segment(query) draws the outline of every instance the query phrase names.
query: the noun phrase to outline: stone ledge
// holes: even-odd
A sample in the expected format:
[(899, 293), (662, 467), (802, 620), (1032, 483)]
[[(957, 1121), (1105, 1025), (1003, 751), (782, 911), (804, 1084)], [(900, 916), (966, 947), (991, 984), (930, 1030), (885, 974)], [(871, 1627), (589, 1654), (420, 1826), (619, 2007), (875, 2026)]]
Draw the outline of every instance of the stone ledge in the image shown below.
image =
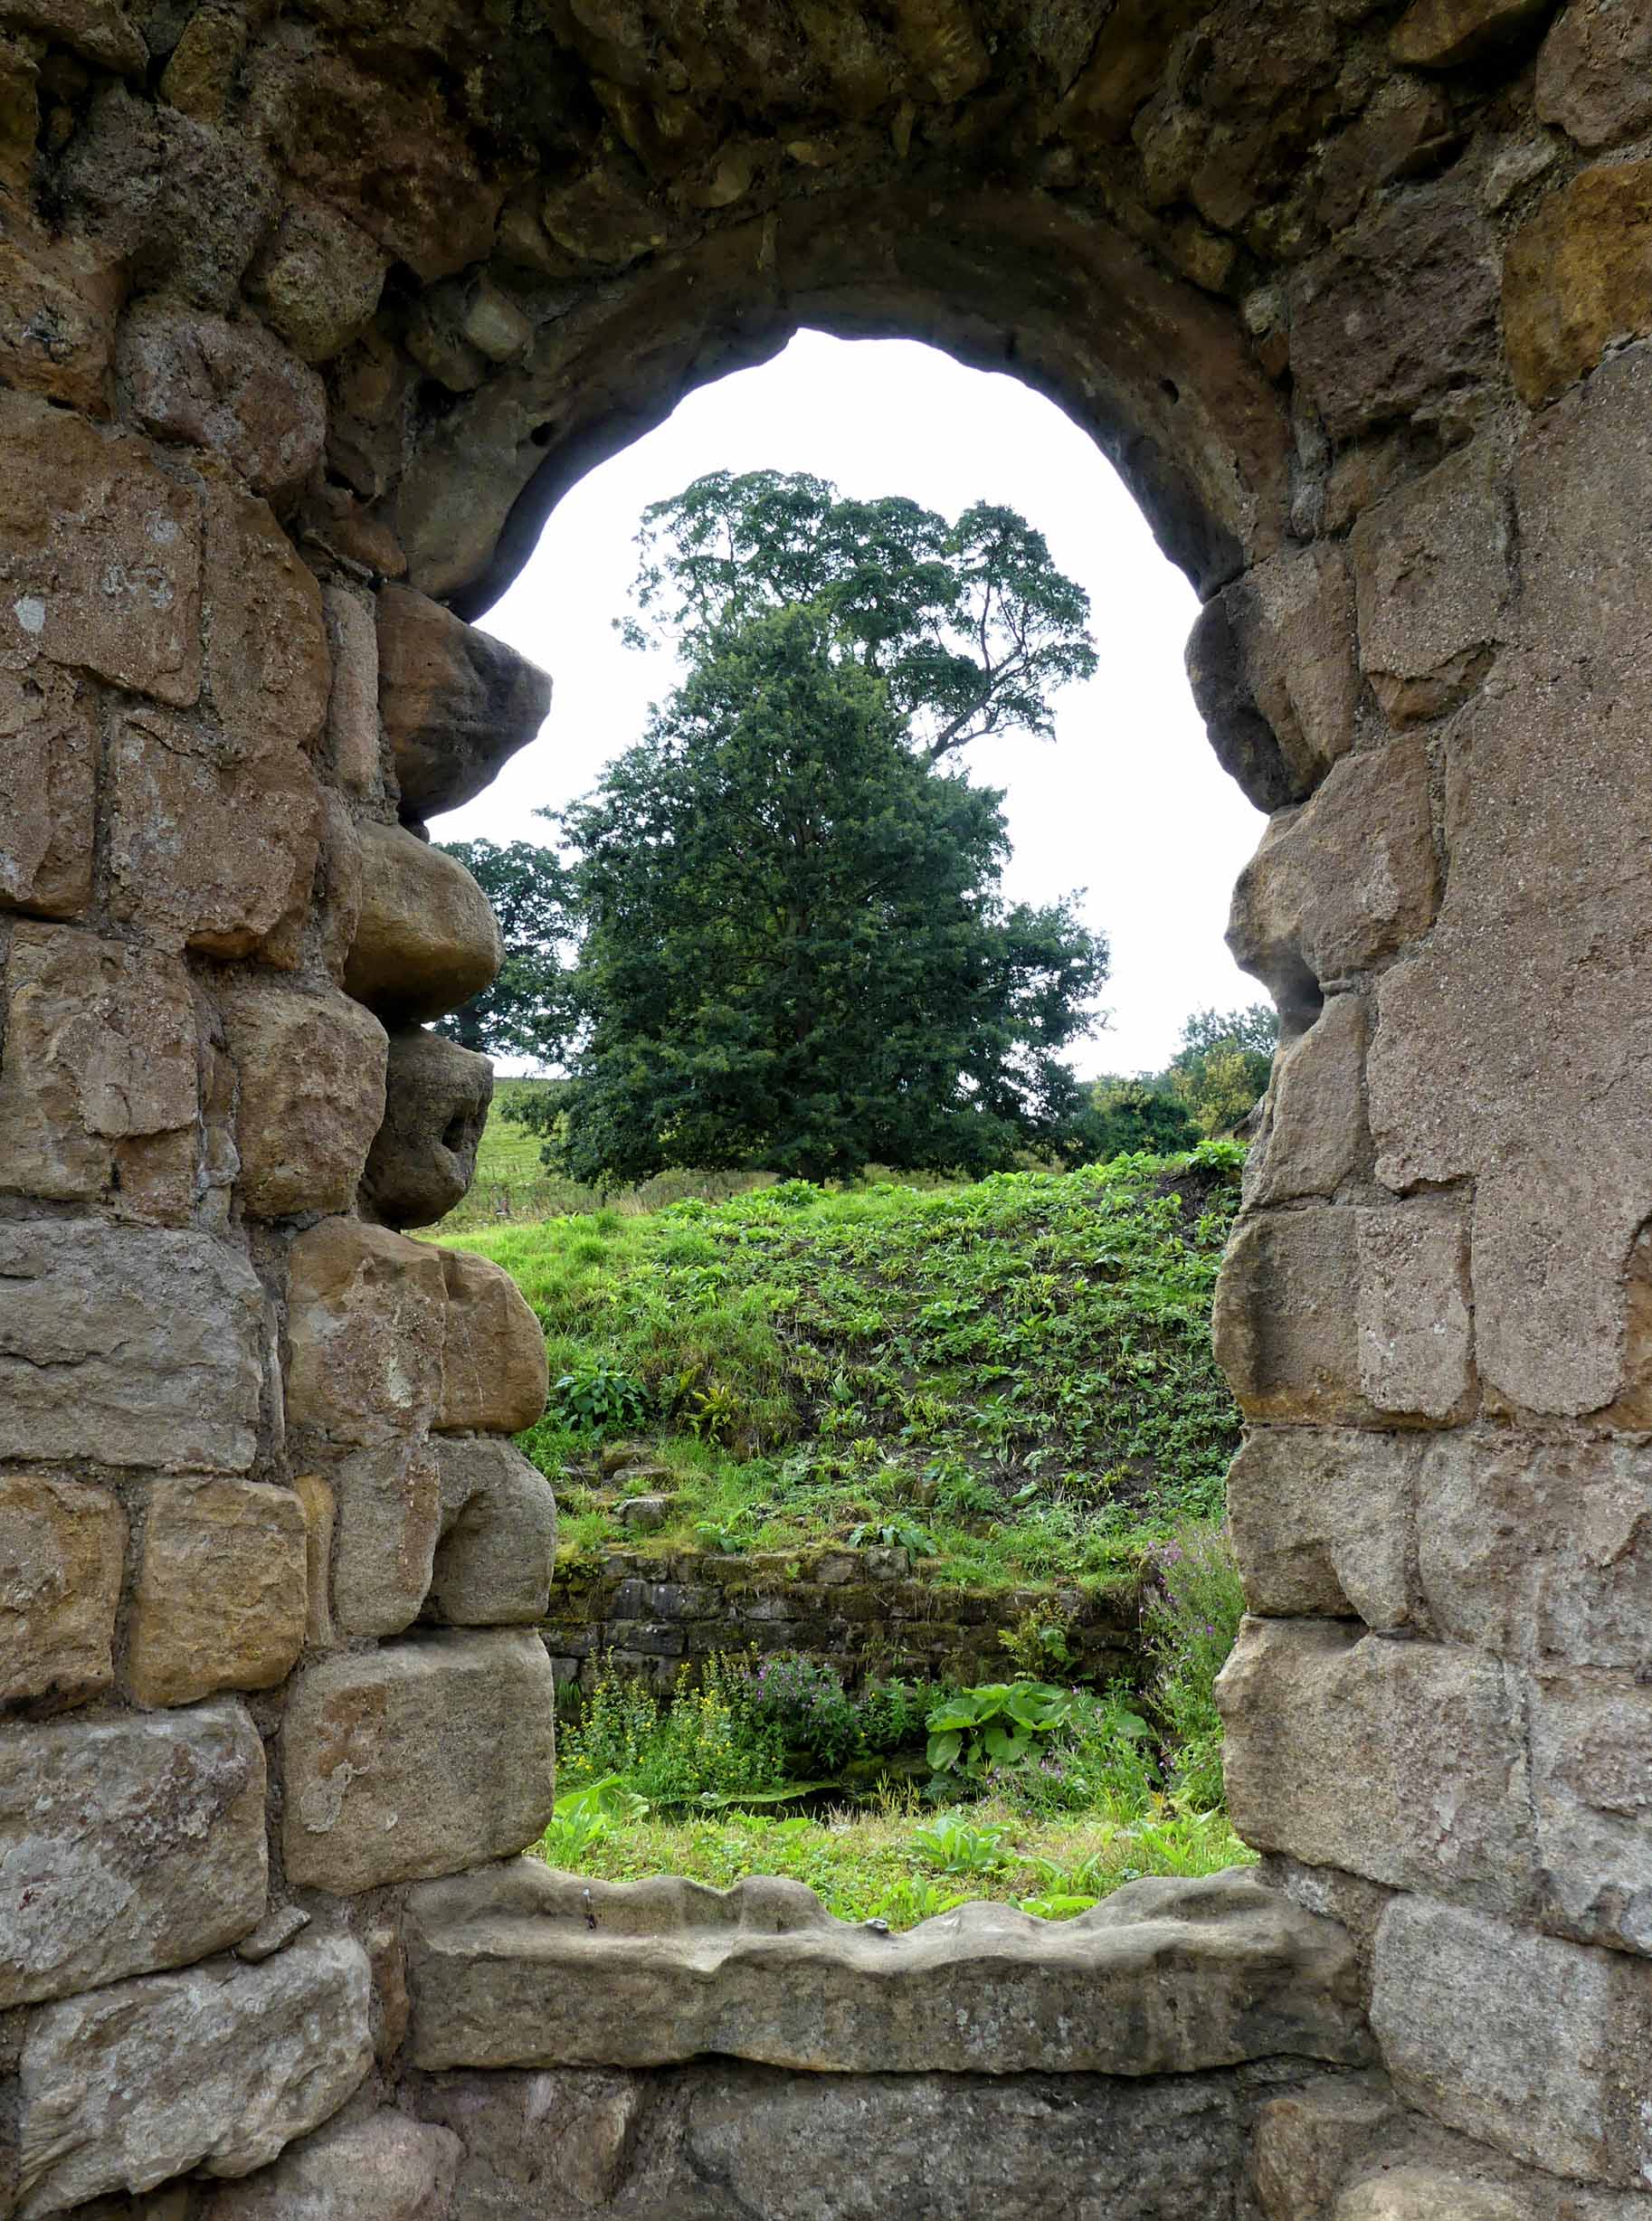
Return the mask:
[(973, 1903), (899, 1937), (833, 1920), (802, 1884), (753, 1877), (725, 1892), (671, 1878), (622, 1885), (586, 1881), (524, 1860), (414, 1889), (409, 1899), (409, 1985), (413, 2006), (412, 2063), (423, 2069), (565, 2065), (653, 2066), (716, 2055), (818, 2073), (1093, 2073), (1133, 2076), (1193, 2072), (1285, 2055), (1357, 2065), (1373, 2055), (1359, 2011), (1356, 1955), (1343, 1930), (1296, 1909), (1240, 1869), (1194, 1882), (1140, 1881), (1070, 1922), (1045, 1922), (1002, 1905)]

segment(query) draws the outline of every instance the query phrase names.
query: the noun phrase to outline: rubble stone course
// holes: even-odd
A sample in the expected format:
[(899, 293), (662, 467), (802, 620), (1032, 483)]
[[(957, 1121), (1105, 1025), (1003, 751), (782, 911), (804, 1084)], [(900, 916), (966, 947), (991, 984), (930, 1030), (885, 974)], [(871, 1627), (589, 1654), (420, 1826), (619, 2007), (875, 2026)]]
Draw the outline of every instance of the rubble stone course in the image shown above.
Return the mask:
[[(475, 7), (334, 0), (0, 0), (0, 2216), (94, 2221), (852, 2221), (893, 2214), (1211, 2221), (1647, 2221), (1652, 1799), (1652, 942), (1646, 914), (1652, 679), (1652, 33), (1638, 0), (889, 0), (888, 5)], [(425, 1030), (494, 976), (502, 946), (479, 888), (425, 833), (538, 729), (550, 680), (479, 627), (563, 491), (702, 382), (773, 354), (799, 326), (924, 338), (1047, 391), (1097, 437), (1201, 597), (1187, 666), (1219, 759), (1271, 820), (1236, 894), (1230, 940), (1279, 1005), (1285, 1033), (1217, 1303), (1217, 1343), (1250, 1428), (1232, 1479), (1232, 1523), (1252, 1614), (1224, 1685), (1231, 1799), (1283, 1936), (1310, 1913), (1344, 1950), (1220, 1960), (1220, 1923), (1146, 1982), (1105, 2073), (1088, 2052), (1105, 1986), (1091, 1965), (1052, 1974), (1065, 2038), (981, 2072), (974, 2024), (882, 2065), (717, 2057), (702, 1937), (631, 1973), (641, 2027), (682, 1981), (682, 2037), (669, 2063), (413, 2066), (432, 2012), (407, 1890), (504, 1891), (552, 1801), (554, 1666), (540, 1636), (555, 1507), (508, 1442), (546, 1393), (538, 1328), (502, 1275), (409, 1237), (463, 1193), (491, 1086), (486, 1064)], [(1145, 2030), (1200, 2027), (1197, 1972), (1245, 1989), (1267, 2037), (1227, 2065), (1146, 2050)], [(738, 1954), (750, 2026), (787, 2026), (797, 1999), (751, 1974), (767, 1899)], [(1311, 2034), (1364, 1984), (1372, 2034), (1333, 2064)], [(625, 1624), (690, 1644), (688, 1618), (626, 1592)], [(481, 1990), (531, 1981), (510, 1922)]]

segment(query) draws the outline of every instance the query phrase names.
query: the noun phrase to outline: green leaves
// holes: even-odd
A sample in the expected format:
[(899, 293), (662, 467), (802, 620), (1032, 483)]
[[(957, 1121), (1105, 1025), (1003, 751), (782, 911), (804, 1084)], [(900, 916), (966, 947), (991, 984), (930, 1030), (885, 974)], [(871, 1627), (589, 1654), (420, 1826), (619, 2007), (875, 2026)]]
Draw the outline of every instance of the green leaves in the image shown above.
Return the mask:
[(1030, 1680), (1012, 1683), (981, 1685), (957, 1693), (932, 1710), (928, 1716), (927, 1761), (936, 1774), (957, 1770), (977, 1774), (994, 1767), (1016, 1768), (1034, 1753), (1039, 1740), (1065, 1726), (1072, 1713), (1072, 1696), (1068, 1690)]

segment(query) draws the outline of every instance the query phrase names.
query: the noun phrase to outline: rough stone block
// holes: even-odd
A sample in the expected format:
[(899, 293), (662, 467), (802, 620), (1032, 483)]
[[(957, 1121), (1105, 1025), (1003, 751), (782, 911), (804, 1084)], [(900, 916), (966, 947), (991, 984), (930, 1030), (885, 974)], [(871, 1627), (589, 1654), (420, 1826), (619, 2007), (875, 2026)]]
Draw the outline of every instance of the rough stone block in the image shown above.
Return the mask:
[(214, 486), (207, 508), (206, 576), (212, 593), (204, 668), (217, 716), (232, 754), (247, 760), (312, 747), (322, 733), (331, 689), (331, 671), (319, 586), (265, 501), (233, 488)]
[(441, 1394), (442, 1343), (447, 1300), (441, 1250), (382, 1229), (337, 1216), (299, 1235), (292, 1248), (289, 1297), (287, 1413), (290, 1425), (315, 1429), (337, 1442), (370, 1445), (417, 1438), (428, 1423)]
[(1465, 178), (1453, 175), (1410, 191), (1370, 215), (1340, 239), (1334, 253), (1297, 275), (1291, 326), (1290, 359), (1296, 382), (1338, 442), (1394, 418), (1427, 414), (1455, 403), (1495, 368), (1497, 332), (1497, 269), (1495, 240)]
[(200, 690), (201, 497), (161, 471), (147, 442), (131, 434), (101, 432), (84, 419), (29, 395), (0, 394), (0, 651), (87, 669), (116, 684), (181, 707), (194, 703)]
[(488, 787), (507, 758), (536, 737), (550, 707), (551, 684), (548, 676), (508, 645), (468, 625), (440, 603), (407, 587), (392, 584), (381, 591), (378, 605), (379, 698), (385, 731), (392, 749), (404, 817), (422, 819), (460, 807)]
[(78, 1704), (106, 1692), (113, 1684), (112, 1647), (123, 1571), (127, 1523), (118, 1502), (108, 1491), (42, 1475), (0, 1475), (0, 1709), (23, 1704), (47, 1710)]
[(1264, 1134), (1252, 1148), (1246, 1171), (1246, 1202), (1252, 1208), (1313, 1196), (1328, 1197), (1358, 1172), (1370, 1154), (1363, 1099), (1363, 1066), (1367, 1031), (1364, 1003), (1358, 995), (1333, 995), (1306, 1032), (1277, 1057), (1272, 1079)]
[(226, 1701), (168, 1718), (119, 1717), (0, 1730), (0, 2007), (51, 1998), (191, 1960), (236, 1941), (254, 1926), (265, 1910), (267, 1873), (264, 1823), (265, 1765), (261, 1741), (242, 1707)]
[(4, 1057), (0, 1060), (0, 1190), (60, 1200), (98, 1200), (112, 1190), (130, 1215), (176, 1222), (188, 1218), (195, 1200), (195, 1128), (199, 1106), (199, 1033), (192, 984), (181, 962), (68, 927), (19, 925), (13, 932), (5, 971), (5, 1016)]
[(1251, 1611), (1267, 1616), (1357, 1617), (1378, 1631), (1398, 1631), (1416, 1619), (1408, 1570), (1412, 1537), (1412, 1503), (1420, 1444), (1414, 1438), (1333, 1428), (1251, 1430), (1228, 1475), (1228, 1521)]
[(20, 2067), (19, 2140), (20, 2221), (33, 2221), (109, 2190), (143, 2190), (196, 2167), (209, 2176), (239, 2177), (274, 2160), (288, 2144), (329, 2118), (360, 2083), (371, 2065), (368, 1964), (359, 1944), (341, 1938), (300, 1941), (258, 1967), (226, 1962), (120, 1984), (40, 2011), (28, 2025)]
[(1570, 0), (1553, 24), (1539, 55), (1535, 86), (1535, 111), (1543, 121), (1558, 126), (1581, 146), (1594, 150), (1638, 136), (1652, 123), (1652, 20), (1635, 0)]
[(1378, 965), (1432, 924), (1438, 900), (1438, 870), (1434, 844), (1428, 758), (1420, 742), (1406, 740), (1343, 758), (1306, 805), (1272, 820), (1257, 853), (1236, 883), (1227, 939), (1237, 963), (1267, 984), (1284, 1011), (1301, 1001), (1305, 987), (1320, 987)]
[(323, 997), (252, 987), (225, 992), (220, 998), (228, 1044), (239, 1075), (236, 1137), (241, 1163), (240, 1187), (244, 1209), (254, 1217), (277, 1218), (306, 1211), (338, 1212), (349, 1209), (384, 1110), (387, 1040), (383, 1028), (359, 1004), (340, 993)]
[(1429, 2165), (1390, 2165), (1375, 2175), (1349, 2186), (1331, 2209), (1331, 2221), (1537, 2221), (1539, 2207), (1524, 2196), (1451, 2170)]
[(1545, 1923), (1581, 1941), (1652, 1956), (1652, 1692), (1628, 1679), (1576, 1674), (1544, 1676), (1533, 1688), (1531, 1701), (1532, 1781), (1538, 1844), (1545, 1886)]
[(722, 2054), (817, 2074), (931, 2072), (1182, 2074), (1283, 2052), (1358, 2065), (1371, 2055), (1354, 2006), (1358, 1971), (1347, 1937), (1236, 1870), (1194, 1882), (1140, 1881), (1070, 1922), (1045, 1922), (999, 1903), (972, 1903), (899, 1937), (834, 1921), (800, 1883), (750, 1876), (725, 1893), (666, 1876), (630, 1885), (589, 1882), (527, 1860), (420, 1888), (408, 1902), (413, 2062), (428, 2069), (565, 2064), (654, 2065)]
[(1407, 67), (1432, 69), (1453, 68), (1474, 60), (1503, 44), (1545, 13), (1552, 0), (1413, 0), (1391, 33), (1390, 49), (1395, 59)]
[(157, 1706), (187, 1704), (220, 1689), (261, 1689), (280, 1684), (292, 1668), (304, 1644), (307, 1616), (306, 1521), (299, 1499), (287, 1490), (236, 1479), (183, 1478), (157, 1482), (150, 1493), (128, 1636), (128, 1674), (131, 1693), (139, 1704)]
[(503, 1630), (486, 1633), (434, 1633), (368, 1654), (329, 1658), (299, 1675), (281, 1727), (286, 1873), (294, 1884), (349, 1894), (391, 1882), (443, 1875), (518, 1851), (540, 1836), (553, 1811), (554, 1676), (543, 1645), (533, 1633)]
[(1269, 2099), (1258, 2112), (1251, 2147), (1251, 2183), (1266, 2221), (1296, 2221), (1325, 2213), (1357, 2151), (1371, 2141), (1395, 2112), (1391, 2099), (1379, 2082), (1338, 2078)]
[(491, 982), (499, 968), (503, 953), (497, 923), (479, 887), (460, 864), (400, 827), (362, 827), (363, 906), (343, 982), (348, 992), (391, 1025), (405, 1026), (432, 1020), (459, 1008)]
[(307, 364), (320, 364), (340, 353), (371, 318), (376, 308), (390, 260), (371, 236), (340, 210), (306, 194), (290, 196), (277, 228), (248, 275), (248, 292), (262, 308), (270, 322)]
[(125, 76), (139, 74), (147, 64), (146, 46), (127, 9), (113, 0), (7, 0), (7, 20), (63, 43), (88, 61)]
[(0, 242), (0, 384), (100, 419), (111, 414), (111, 367), (124, 272), (94, 244), (71, 235), (55, 237), (24, 213), (29, 189), (25, 183), (8, 209), (8, 235)]
[(317, 1473), (296, 1475), (292, 1485), (304, 1510), (306, 1527), (307, 1612), (306, 1643), (317, 1650), (332, 1647), (335, 1634), (330, 1597), (332, 1548), (336, 1517), (335, 1494), (327, 1480)]
[(444, 1432), (481, 1431), (514, 1434), (532, 1425), (542, 1416), (549, 1384), (544, 1330), (510, 1276), (503, 1268), (472, 1253), (445, 1248), (440, 1252), (448, 1300), (443, 1353), (441, 1397), (435, 1426)]
[(253, 492), (280, 505), (295, 498), (321, 457), (326, 432), (326, 399), (321, 380), (260, 325), (196, 311), (170, 299), (152, 299), (136, 306), (120, 326), (117, 368), (129, 421), (158, 439), (179, 441), (219, 453)]
[(1346, 558), (1341, 547), (1326, 546), (1269, 558), (1207, 602), (1190, 636), (1186, 656), (1190, 683), (1219, 759), (1258, 807), (1271, 811), (1305, 799), (1353, 741), (1358, 685), (1353, 605)]
[(1544, 1438), (1500, 1429), (1444, 1435), (1423, 1448), (1417, 1478), (1417, 1546), (1419, 1582), (1428, 1615), (1443, 1636), (1538, 1666), (1578, 1666), (1652, 1676), (1652, 1455), (1645, 1447), (1608, 1439)]
[(258, 955), (263, 962), (290, 970), (299, 959), (294, 933), (308, 906), (318, 858), (323, 816), (321, 793), (306, 758), (291, 749), (241, 762), (226, 756), (212, 732), (157, 710), (131, 709), (117, 717), (112, 745), (111, 908), (116, 917), (141, 922), (157, 936), (224, 959)]
[(359, 1450), (329, 1470), (337, 1538), (332, 1577), (332, 1609), (335, 1626), (341, 1635), (384, 1637), (400, 1632), (416, 1618), (428, 1593), (441, 1521), (441, 1494), (436, 1455), (428, 1441), (396, 1440)]
[(61, 1460), (83, 1459), (163, 1470), (244, 1471), (252, 1462), (258, 1425), (263, 1330), (263, 1290), (243, 1255), (202, 1235), (55, 1220), (0, 1223), (0, 1458)]
[(1236, 1830), (1253, 1846), (1398, 1887), (1423, 1889), (1501, 1912), (1518, 1912), (1531, 1902), (1535, 1879), (1519, 1690), (1513, 1670), (1476, 1652), (1361, 1633), (1341, 1621), (1249, 1619), (1217, 1687), (1226, 1730), (1225, 1767), (1229, 1803)]
[(442, 1534), (435, 1553), (428, 1606), (434, 1618), (454, 1626), (536, 1624), (547, 1614), (555, 1554), (555, 1504), (550, 1484), (511, 1444), (498, 1439), (446, 1440), (439, 1443)]
[(1533, 1933), (1500, 1919), (1419, 1898), (1400, 1898), (1386, 1911), (1378, 1932), (1372, 2020), (1399, 2098), (1438, 2121), (1552, 2174), (1638, 2189), (1652, 2177), (1652, 1964), (1624, 1953), (1604, 1951)]
[(1652, 159), (1588, 168), (1550, 196), (1509, 242), (1504, 265), (1503, 309), (1505, 346), (1513, 379), (1523, 398), (1533, 407), (1555, 396), (1595, 366), (1611, 343), (1652, 333)]
[(333, 584), (321, 589), (332, 669), (327, 730), (333, 773), (347, 793), (364, 796), (375, 791), (380, 778), (380, 743), (377, 635), (372, 605), (362, 594)]
[(1242, 1221), (1224, 1260), (1212, 1316), (1215, 1353), (1247, 1417), (1256, 1421), (1440, 1424), (1463, 1415), (1471, 1396), (1470, 1312), (1466, 1297), (1465, 1241), (1460, 1218), (1454, 1210), (1369, 1210), (1317, 1205), (1292, 1210), (1266, 1212)]
[(374, 1142), (362, 1183), (363, 1206), (385, 1223), (397, 1228), (432, 1224), (462, 1198), (473, 1177), (476, 1153), (494, 1090), (491, 1061), (433, 1033), (413, 1030), (391, 1036), (386, 1082), (385, 1120)]
[(1507, 481), (1510, 457), (1504, 441), (1489, 435), (1452, 455), (1424, 478), (1406, 485), (1357, 519), (1350, 541), (1358, 603), (1361, 660), (1384, 709), (1397, 721), (1432, 717), (1453, 705), (1482, 675), (1505, 630), (1504, 610), (1512, 588), (1512, 501)]
[(43, 664), (20, 672), (0, 667), (0, 788), (9, 799), (0, 831), (0, 906), (52, 917), (74, 916), (87, 906), (91, 888), (97, 742), (89, 690), (71, 674)]
[(359, 2121), (329, 2127), (290, 2147), (273, 2167), (211, 2193), (200, 2221), (447, 2221), (450, 2197), (464, 2152), (460, 2139), (445, 2128), (383, 2111)]

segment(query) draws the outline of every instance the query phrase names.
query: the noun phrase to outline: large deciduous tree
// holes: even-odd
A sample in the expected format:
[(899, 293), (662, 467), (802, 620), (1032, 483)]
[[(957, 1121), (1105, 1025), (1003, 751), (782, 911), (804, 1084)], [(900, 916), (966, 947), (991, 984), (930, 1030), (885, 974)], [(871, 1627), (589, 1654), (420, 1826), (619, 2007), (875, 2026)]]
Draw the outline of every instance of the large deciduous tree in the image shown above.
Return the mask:
[(1009, 846), (998, 793), (935, 769), (909, 743), (911, 711), (873, 659), (843, 651), (835, 608), (821, 604), (817, 571), (802, 569), (794, 586), (802, 606), (761, 593), (700, 639), (688, 676), (594, 794), (565, 815), (584, 935), (573, 990), (584, 1031), (567, 1084), (536, 1106), (558, 1163), (580, 1179), (610, 1183), (639, 1180), (666, 1166), (757, 1167), (817, 1180), (854, 1177), (869, 1163), (984, 1172), (1058, 1133), (1078, 1092), (1058, 1052), (1084, 1028), (1087, 1001), (1106, 975), (1106, 949), (1064, 903), (1038, 909), (1005, 904), (999, 881)]
[(486, 894), (498, 921), (505, 951), (503, 968), (489, 987), (437, 1026), (436, 1030), (470, 1049), (548, 1065), (557, 1063), (565, 1053), (570, 1020), (569, 976), (565, 959), (578, 937), (567, 869), (554, 848), (523, 840), (501, 844), (480, 839), (440, 845), (471, 873)]
[[(978, 502), (954, 523), (907, 498), (845, 499), (830, 482), (803, 473), (712, 473), (643, 513), (636, 598), (643, 617), (662, 615), (692, 660), (703, 657), (723, 633), (758, 615), (805, 604), (818, 615), (822, 651), (880, 679), (909, 745), (933, 764), (989, 734), (1053, 735), (1049, 697), (1060, 685), (1092, 675), (1096, 666), (1086, 593), (1055, 566), (1044, 537), (1012, 509)], [(645, 622), (633, 618), (622, 627), (634, 641), (649, 638)]]

